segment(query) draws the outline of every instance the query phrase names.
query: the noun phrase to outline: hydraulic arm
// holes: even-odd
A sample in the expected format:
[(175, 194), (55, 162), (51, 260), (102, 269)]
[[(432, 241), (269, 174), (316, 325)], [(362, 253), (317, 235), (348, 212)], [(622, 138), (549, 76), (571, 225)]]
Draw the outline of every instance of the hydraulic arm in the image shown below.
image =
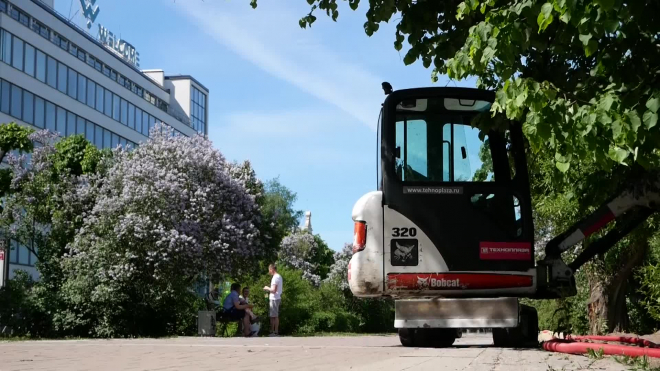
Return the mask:
[[(545, 249), (545, 258), (538, 262), (539, 276), (539, 284), (536, 298), (551, 298), (575, 295), (575, 287), (573, 273), (585, 263), (598, 254), (604, 253), (643, 222), (655, 212), (660, 210), (660, 172), (656, 171), (647, 172), (641, 177), (627, 184), (619, 194), (613, 197), (592, 213), (555, 238), (548, 242)], [(589, 236), (598, 232), (616, 220), (618, 225), (602, 237), (593, 242), (576, 257), (570, 264), (566, 264), (560, 255)]]

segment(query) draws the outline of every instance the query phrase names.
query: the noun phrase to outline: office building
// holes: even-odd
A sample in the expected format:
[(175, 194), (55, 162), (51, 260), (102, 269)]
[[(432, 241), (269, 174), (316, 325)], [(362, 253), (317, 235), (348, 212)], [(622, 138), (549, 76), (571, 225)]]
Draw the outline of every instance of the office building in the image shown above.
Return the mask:
[[(130, 145), (134, 147), (147, 139), (151, 128), (161, 122), (174, 129), (175, 135), (208, 135), (208, 105), (209, 91), (199, 81), (188, 75), (167, 76), (162, 70), (141, 70), (134, 48), (100, 26), (97, 36), (73, 23), (53, 9), (53, 0), (0, 0), (0, 123), (14, 122), (40, 129), (48, 129), (62, 136), (81, 134), (100, 148)], [(37, 258), (25, 247), (12, 242), (9, 256), (11, 277), (15, 269), (24, 269), (38, 280), (38, 272), (33, 268)]]

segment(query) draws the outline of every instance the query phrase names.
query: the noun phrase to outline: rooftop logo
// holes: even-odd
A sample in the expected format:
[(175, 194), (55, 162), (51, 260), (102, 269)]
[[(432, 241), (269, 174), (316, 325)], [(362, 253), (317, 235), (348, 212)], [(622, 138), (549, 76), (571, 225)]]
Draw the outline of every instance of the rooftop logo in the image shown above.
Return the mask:
[(95, 5), (96, 0), (80, 0), (81, 8), (84, 16), (87, 21), (86, 23), (88, 29), (91, 29), (93, 23), (96, 19), (101, 8)]

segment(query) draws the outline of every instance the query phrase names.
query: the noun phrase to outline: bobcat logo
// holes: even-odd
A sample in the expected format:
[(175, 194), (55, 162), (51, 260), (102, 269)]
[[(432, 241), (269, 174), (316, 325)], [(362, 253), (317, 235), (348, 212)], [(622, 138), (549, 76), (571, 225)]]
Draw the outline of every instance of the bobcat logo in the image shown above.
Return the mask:
[(422, 278), (418, 276), (417, 277), (417, 287), (420, 289), (425, 289), (429, 287), (429, 278), (431, 277)]
[(415, 246), (414, 244), (409, 246), (401, 245), (397, 242), (395, 242), (396, 247), (396, 251), (394, 253), (395, 256), (399, 261), (404, 262), (410, 259), (412, 259), (412, 251)]

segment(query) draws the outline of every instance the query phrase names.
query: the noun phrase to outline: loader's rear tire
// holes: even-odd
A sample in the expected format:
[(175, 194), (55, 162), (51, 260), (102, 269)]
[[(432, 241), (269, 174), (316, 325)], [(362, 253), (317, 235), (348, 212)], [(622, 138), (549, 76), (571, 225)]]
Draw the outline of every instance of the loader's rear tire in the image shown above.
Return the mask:
[(405, 328), (401, 328), (397, 330), (399, 331), (398, 332), (401, 344), (405, 347), (413, 347), (417, 346), (415, 342), (415, 331), (416, 329)]
[(447, 328), (400, 328), (398, 332), (401, 344), (406, 347), (433, 347), (440, 348), (452, 346), (456, 338), (456, 330)]
[(531, 348), (538, 347), (538, 335), (539, 331), (538, 322), (538, 315), (536, 309), (530, 306), (522, 305), (521, 309), (519, 325), (514, 328), (493, 328), (493, 342), (496, 347)]

